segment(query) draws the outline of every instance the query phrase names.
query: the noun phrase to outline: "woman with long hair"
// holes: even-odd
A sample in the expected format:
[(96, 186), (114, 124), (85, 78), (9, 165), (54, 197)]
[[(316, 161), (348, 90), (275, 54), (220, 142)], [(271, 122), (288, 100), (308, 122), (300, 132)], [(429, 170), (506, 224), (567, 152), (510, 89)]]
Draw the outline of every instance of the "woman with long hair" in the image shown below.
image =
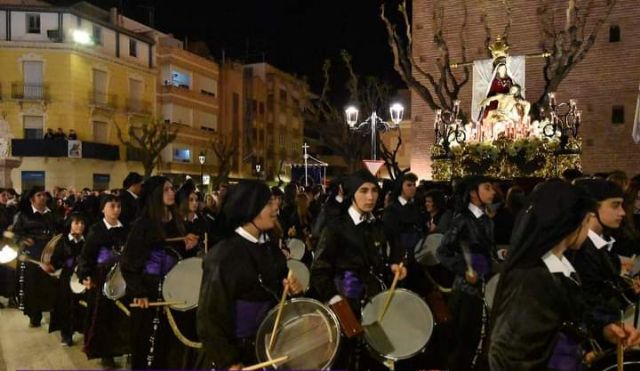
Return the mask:
[[(134, 306), (131, 311), (131, 365), (133, 369), (161, 368), (159, 369), (180, 368), (183, 359), (173, 356), (175, 351), (183, 354), (183, 346), (172, 333), (161, 306), (150, 307), (148, 303), (162, 301), (162, 280), (181, 258), (197, 246), (198, 240), (197, 236), (186, 233), (184, 223), (176, 206), (174, 187), (167, 177), (154, 176), (144, 181), (140, 198), (141, 211), (140, 216), (132, 225), (131, 232), (123, 253), (121, 263), (121, 270), (126, 283), (127, 292), (133, 299)], [(181, 238), (173, 243), (166, 240)]]

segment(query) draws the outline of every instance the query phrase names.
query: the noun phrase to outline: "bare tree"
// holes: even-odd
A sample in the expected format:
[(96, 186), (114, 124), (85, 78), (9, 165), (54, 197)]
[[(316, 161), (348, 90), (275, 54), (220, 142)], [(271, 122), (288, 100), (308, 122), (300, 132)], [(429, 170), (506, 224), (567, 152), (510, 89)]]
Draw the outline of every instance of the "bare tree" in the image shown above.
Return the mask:
[[(450, 51), (448, 44), (444, 36), (445, 8), (446, 0), (434, 0), (432, 18), (433, 26), (433, 40), (439, 54), (435, 61), (437, 74), (433, 74), (423, 69), (413, 56), (412, 49), (413, 44), (410, 19), (408, 14), (406, 0), (402, 0), (397, 9), (398, 13), (394, 15), (399, 18), (398, 25), (387, 16), (385, 3), (380, 6), (380, 17), (385, 25), (388, 36), (388, 42), (394, 56), (394, 67), (408, 86), (418, 94), (433, 110), (441, 108), (452, 109), (454, 101), (458, 98), (461, 88), (469, 81), (470, 73), (468, 66), (464, 66), (462, 70), (462, 76), (456, 76), (451, 66)], [(462, 60), (466, 60), (467, 53), (466, 49), (465, 30), (467, 26), (467, 5), (465, 0), (461, 1), (464, 8), (463, 17), (460, 21), (459, 35)]]
[(210, 146), (214, 152), (218, 163), (216, 176), (211, 181), (212, 185), (214, 188), (219, 184), (227, 181), (233, 165), (233, 159), (238, 153), (238, 148), (230, 137), (225, 137), (221, 136), (210, 142)]
[[(557, 20), (553, 0), (538, 0), (537, 14), (541, 31), (540, 38), (540, 45), (543, 50), (550, 52), (551, 56), (547, 58), (543, 70), (545, 84), (543, 92), (534, 105), (537, 111), (548, 103), (548, 93), (555, 91), (576, 65), (583, 60), (595, 42), (596, 38), (602, 27), (609, 17), (616, 3), (616, 0), (603, 0), (599, 1), (591, 0), (581, 2), (583, 6), (578, 6), (576, 0), (567, 0), (564, 22)], [(563, 27), (558, 26), (563, 23)]]
[(397, 160), (397, 156), (402, 144), (402, 139), (401, 132), (402, 131), (398, 130), (396, 145), (392, 147), (387, 147), (383, 141), (379, 141), (380, 145), (380, 151), (382, 159), (385, 161), (385, 166), (390, 178), (395, 181), (395, 180), (400, 178), (404, 174), (408, 172), (410, 168), (401, 169)]
[(161, 158), (160, 154), (165, 147), (177, 138), (178, 128), (173, 127), (168, 123), (158, 120), (149, 119), (141, 122), (139, 125), (130, 124), (129, 126), (127, 139), (123, 136), (123, 132), (118, 124), (115, 125), (117, 130), (117, 136), (120, 142), (127, 147), (128, 152), (136, 153), (142, 163), (146, 177), (151, 176), (153, 169), (159, 166)]

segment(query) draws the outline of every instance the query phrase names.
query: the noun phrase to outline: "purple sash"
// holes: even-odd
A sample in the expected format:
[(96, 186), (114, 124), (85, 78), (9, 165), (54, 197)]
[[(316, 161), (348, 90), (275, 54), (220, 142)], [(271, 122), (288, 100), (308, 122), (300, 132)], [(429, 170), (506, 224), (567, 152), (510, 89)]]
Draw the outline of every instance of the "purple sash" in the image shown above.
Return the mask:
[(363, 282), (358, 277), (355, 272), (351, 271), (345, 271), (340, 275), (336, 276), (334, 280), (340, 294), (350, 299), (361, 300), (364, 296), (365, 290)]
[(471, 265), (475, 272), (479, 274), (480, 277), (487, 279), (491, 273), (491, 265), (489, 259), (484, 255), (476, 253), (471, 253)]
[(255, 336), (260, 325), (266, 316), (267, 313), (271, 307), (271, 302), (267, 301), (263, 302), (259, 302), (240, 300), (235, 301), (235, 317), (234, 336), (237, 338), (251, 338)]
[(581, 369), (581, 349), (579, 344), (571, 339), (563, 333), (559, 333), (557, 339), (553, 352), (548, 364), (548, 368), (558, 371), (577, 371)]
[(148, 259), (145, 264), (144, 273), (152, 275), (166, 275), (177, 263), (177, 258), (169, 254), (167, 250), (163, 248), (159, 249), (153, 249)]
[(118, 256), (114, 253), (110, 247), (100, 247), (97, 259), (97, 264), (100, 265), (108, 265), (113, 263), (117, 261), (118, 260)]
[(75, 258), (73, 257), (68, 257), (65, 262), (65, 266), (68, 268), (69, 268), (73, 267), (75, 260)]

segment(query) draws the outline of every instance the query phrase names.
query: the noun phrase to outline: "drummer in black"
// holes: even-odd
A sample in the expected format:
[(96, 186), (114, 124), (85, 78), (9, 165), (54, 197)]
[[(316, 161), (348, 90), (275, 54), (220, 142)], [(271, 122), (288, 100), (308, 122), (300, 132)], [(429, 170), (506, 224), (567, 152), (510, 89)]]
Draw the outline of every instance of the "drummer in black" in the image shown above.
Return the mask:
[(222, 212), (229, 232), (227, 237), (215, 245), (208, 254), (204, 263), (204, 271), (197, 314), (198, 334), (203, 344), (201, 368), (231, 369), (236, 370), (256, 362), (255, 337), (259, 326), (268, 312), (278, 300), (285, 285), (290, 285), (290, 292), (294, 294), (301, 292), (300, 285), (295, 278), (287, 282), (287, 270), (285, 257), (277, 247), (266, 240), (266, 232), (274, 228), (277, 217), (277, 206), (268, 187), (264, 183), (257, 181), (246, 181), (231, 187), (222, 207)]
[(176, 200), (180, 213), (184, 219), (185, 228), (186, 232), (198, 236), (199, 240), (199, 246), (186, 252), (185, 258), (194, 256), (200, 253), (204, 253), (205, 233), (207, 233), (207, 242), (210, 241), (211, 232), (213, 224), (209, 219), (204, 217), (202, 213), (199, 211), (200, 199), (199, 193), (196, 190), (196, 186), (191, 178), (184, 183), (176, 193)]
[(493, 202), (495, 191), (489, 178), (482, 176), (471, 175), (463, 179), (458, 188), (457, 210), (450, 227), (437, 250), (437, 256), (442, 265), (456, 275), (448, 304), (454, 318), (453, 329), (453, 342), (447, 363), (450, 369), (456, 371), (466, 371), (474, 369), (482, 348), (483, 334), (486, 330), (488, 316), (484, 303), (484, 284), (491, 278), (494, 246), (493, 233), (493, 224), (486, 212), (487, 207)]
[[(175, 202), (175, 192), (172, 184), (166, 177), (154, 176), (144, 181), (140, 198), (141, 211), (140, 216), (131, 226), (131, 231), (123, 252), (121, 262), (122, 274), (126, 282), (127, 293), (133, 298), (133, 302), (137, 307), (131, 308), (131, 365), (133, 369), (155, 368), (160, 369), (181, 368), (183, 361), (180, 355), (184, 354), (183, 345), (172, 332), (162, 306), (150, 307), (148, 303), (162, 301), (162, 279), (175, 265), (181, 259), (198, 245), (198, 236), (186, 233), (183, 220), (177, 209)], [(171, 242), (166, 239), (180, 239)]]
[(77, 264), (77, 259), (84, 245), (86, 220), (83, 214), (77, 213), (73, 213), (66, 219), (64, 232), (60, 238), (53, 252), (51, 259), (52, 270), (61, 269), (55, 306), (51, 314), (51, 319), (49, 327), (49, 332), (60, 331), (63, 345), (69, 346), (73, 345), (72, 336), (76, 330), (82, 331), (85, 311), (79, 303), (85, 296), (72, 293), (70, 286), (70, 280)]
[(119, 198), (115, 195), (105, 194), (100, 198), (100, 209), (104, 217), (90, 227), (84, 246), (78, 258), (77, 274), (79, 279), (87, 288), (87, 299), (88, 307), (84, 333), (84, 351), (89, 359), (100, 358), (103, 366), (109, 368), (117, 367), (112, 357), (129, 354), (129, 320), (126, 314), (116, 306), (115, 302), (103, 295), (103, 287), (109, 273), (120, 259), (120, 255), (125, 244), (127, 236), (127, 230), (119, 220), (121, 209)]
[[(22, 201), (20, 211), (17, 215), (13, 230), (24, 249), (24, 253), (32, 259), (39, 261), (44, 247), (53, 236), (58, 228), (58, 221), (52, 211), (46, 205), (47, 199), (43, 187), (35, 186), (25, 195)], [(41, 327), (42, 312), (52, 309), (54, 303), (57, 284), (56, 279), (48, 275), (36, 264), (21, 262), (19, 270), (19, 303), (30, 320), (30, 327)]]
[[(385, 289), (385, 278), (396, 272), (403, 257), (403, 251), (396, 246), (391, 246), (391, 255), (387, 256), (387, 243), (381, 223), (372, 214), (380, 192), (376, 178), (364, 169), (356, 172), (346, 179), (344, 185), (346, 210), (338, 217), (327, 224), (323, 231), (317, 246), (317, 254), (311, 268), (311, 284), (323, 301), (333, 304), (341, 300), (347, 300), (353, 312), (359, 317), (363, 303)], [(358, 368), (357, 359), (353, 358), (349, 362), (350, 369)], [(406, 268), (402, 267), (399, 274), (402, 280), (406, 275)], [(387, 262), (391, 264), (390, 269), (386, 267)]]
[[(579, 179), (575, 184), (589, 192), (597, 202), (597, 207), (594, 218), (590, 220), (588, 236), (580, 250), (573, 252), (568, 256), (582, 279), (584, 298), (587, 304), (589, 317), (601, 327), (618, 327), (614, 324), (619, 321), (620, 311), (624, 310), (637, 300), (637, 295), (640, 291), (640, 287), (635, 280), (631, 285), (623, 280), (620, 273), (621, 269), (620, 259), (616, 253), (615, 239), (611, 235), (614, 230), (618, 229), (625, 215), (623, 207), (623, 191), (617, 184), (603, 179)], [(629, 337), (640, 338), (637, 329), (626, 325), (624, 329)], [(602, 336), (598, 334), (597, 339), (602, 341)]]

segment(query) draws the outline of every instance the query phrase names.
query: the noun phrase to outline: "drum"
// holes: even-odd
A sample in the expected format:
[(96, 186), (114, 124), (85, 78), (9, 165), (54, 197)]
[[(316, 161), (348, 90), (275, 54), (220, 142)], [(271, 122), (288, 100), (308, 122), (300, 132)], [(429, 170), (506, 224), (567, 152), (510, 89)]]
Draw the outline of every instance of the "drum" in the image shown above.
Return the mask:
[(440, 263), (436, 255), (437, 248), (439, 247), (443, 237), (443, 234), (435, 233), (434, 234), (430, 234), (416, 246), (415, 251), (415, 258), (418, 263), (424, 266), (429, 267), (437, 265)]
[[(599, 356), (585, 369), (589, 371), (617, 371), (617, 355), (615, 350), (610, 350)], [(640, 370), (640, 350), (628, 350), (624, 352), (624, 370)]]
[(170, 308), (180, 311), (187, 311), (198, 307), (198, 303), (203, 272), (203, 262), (202, 258), (197, 257), (193, 257), (179, 261), (165, 276), (162, 287), (162, 294), (165, 301), (171, 301), (182, 302), (185, 304), (173, 304)]
[(278, 307), (273, 308), (267, 315), (259, 327), (256, 338), (256, 353), (259, 363), (287, 355), (287, 361), (277, 365), (277, 369), (288, 370), (314, 370), (327, 369), (331, 367), (337, 355), (340, 343), (340, 326), (334, 313), (328, 308), (316, 300), (305, 298), (294, 298), (284, 304), (277, 336), (271, 351), (268, 350), (269, 342), (277, 313)]
[(125, 296), (126, 290), (126, 283), (123, 277), (118, 262), (111, 269), (107, 275), (105, 282), (103, 286), (103, 294), (108, 298), (112, 300), (118, 300)]
[(289, 259), (287, 263), (288, 268), (293, 272), (293, 276), (299, 281), (303, 288), (303, 291), (306, 292), (309, 288), (310, 274), (309, 270), (305, 264), (297, 260)]
[(289, 250), (291, 259), (300, 260), (304, 257), (306, 250), (306, 246), (304, 242), (302, 240), (294, 238), (292, 238), (287, 241), (287, 247)]
[(70, 282), (69, 283), (71, 291), (76, 294), (81, 294), (85, 292), (86, 288), (83, 284), (79, 282), (79, 278), (77, 275), (77, 266), (70, 278)]
[(381, 323), (377, 322), (387, 296), (388, 291), (382, 292), (375, 296), (362, 310), (362, 324), (365, 330), (365, 339), (371, 351), (382, 358), (394, 361), (410, 358), (424, 349), (432, 334), (434, 327), (434, 319), (431, 310), (421, 297), (407, 289), (396, 289), (387, 311)]
[(492, 308), (499, 280), (500, 274), (496, 274), (492, 277), (491, 277), (485, 286), (485, 291), (484, 295), (486, 304), (488, 309), (491, 310)]

